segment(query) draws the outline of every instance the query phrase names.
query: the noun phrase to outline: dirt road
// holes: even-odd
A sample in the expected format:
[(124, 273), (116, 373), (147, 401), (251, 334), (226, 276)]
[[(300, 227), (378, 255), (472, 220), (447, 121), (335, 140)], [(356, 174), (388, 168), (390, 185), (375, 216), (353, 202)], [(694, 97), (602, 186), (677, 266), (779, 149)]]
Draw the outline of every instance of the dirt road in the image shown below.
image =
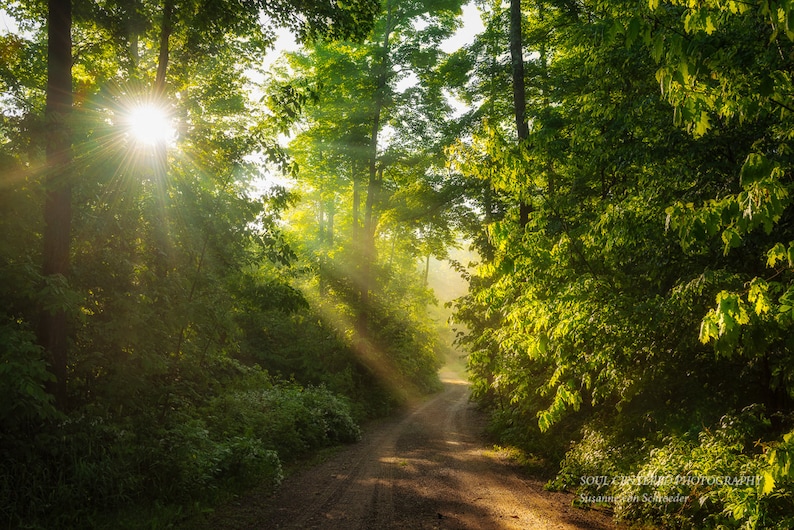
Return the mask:
[(262, 498), (252, 494), (220, 509), (208, 519), (206, 527), (214, 530), (287, 528), (352, 529), (614, 529), (609, 517), (601, 513), (571, 508), (571, 495), (543, 491), (543, 482), (522, 477), (509, 461), (487, 448), (481, 437), (483, 418), (468, 401), (469, 389), (465, 382), (449, 373), (444, 373), (445, 391), (399, 418), (385, 422), (370, 430), (359, 443), (345, 449), (320, 465), (289, 477), (274, 496)]

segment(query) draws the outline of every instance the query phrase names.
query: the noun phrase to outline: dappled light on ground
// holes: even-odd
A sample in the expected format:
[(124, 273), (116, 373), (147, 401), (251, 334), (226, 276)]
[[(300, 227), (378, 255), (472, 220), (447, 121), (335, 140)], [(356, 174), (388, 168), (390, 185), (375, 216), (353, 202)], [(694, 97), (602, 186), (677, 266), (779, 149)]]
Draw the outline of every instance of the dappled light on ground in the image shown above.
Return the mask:
[[(248, 507), (244, 514), (237, 510), (222, 510), (211, 522), (212, 528), (255, 528), (265, 520), (271, 528), (308, 528), (346, 530), (350, 528), (410, 529), (582, 529), (605, 530), (613, 527), (607, 515), (596, 511), (583, 512), (571, 506), (572, 495), (544, 491), (542, 482), (525, 476), (503, 452), (489, 449), (481, 437), (485, 419), (469, 401), (468, 384), (449, 373), (444, 392), (414, 407), (401, 417), (371, 425), (363, 440), (320, 466), (295, 475), (286, 481), (280, 493), (269, 499), (243, 499), (239, 505)], [(246, 521), (235, 526), (223, 526), (232, 517)]]

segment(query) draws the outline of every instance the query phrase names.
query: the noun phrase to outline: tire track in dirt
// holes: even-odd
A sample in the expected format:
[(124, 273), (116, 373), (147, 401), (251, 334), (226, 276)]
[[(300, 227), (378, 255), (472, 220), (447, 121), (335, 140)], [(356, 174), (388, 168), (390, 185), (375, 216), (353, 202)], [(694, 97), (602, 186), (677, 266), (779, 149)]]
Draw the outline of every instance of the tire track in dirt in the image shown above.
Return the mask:
[(521, 475), (507, 459), (486, 448), (481, 438), (485, 418), (468, 402), (469, 388), (465, 382), (450, 374), (444, 374), (445, 391), (400, 417), (371, 425), (360, 442), (344, 449), (322, 464), (289, 477), (274, 495), (253, 492), (219, 509), (202, 523), (183, 527), (218, 530), (289, 528), (343, 530), (362, 529), (548, 529), (561, 530), (582, 529), (603, 530), (615, 528), (604, 513), (577, 510), (571, 506), (572, 495), (544, 491), (542, 482)]
[[(327, 488), (334, 491), (329, 495), (325, 494), (320, 495), (321, 500), (297, 519), (289, 524), (286, 528), (322, 528), (326, 529), (387, 528), (393, 517), (392, 485), (393, 475), (393, 466), (389, 463), (394, 452), (396, 441), (408, 423), (434, 405), (436, 400), (432, 400), (420, 406), (394, 425), (384, 426), (365, 444), (368, 449), (365, 454), (360, 457), (356, 472)], [(374, 523), (378, 526), (369, 526)]]

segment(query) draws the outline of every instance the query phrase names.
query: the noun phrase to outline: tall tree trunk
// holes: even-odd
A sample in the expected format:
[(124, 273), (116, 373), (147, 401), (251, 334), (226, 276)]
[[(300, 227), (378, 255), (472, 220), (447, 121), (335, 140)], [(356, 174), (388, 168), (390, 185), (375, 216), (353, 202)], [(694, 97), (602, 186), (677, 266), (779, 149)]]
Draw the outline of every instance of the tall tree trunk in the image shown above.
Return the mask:
[[(72, 82), (71, 0), (48, 0), (48, 53), (47, 58), (48, 78), (46, 92), (45, 120), (47, 133), (46, 145), (47, 174), (45, 183), (46, 191), (44, 210), (43, 254), (42, 272), (45, 277), (68, 276), (70, 250), (71, 212), (71, 181), (72, 161), (70, 119), (73, 101)], [(68, 328), (66, 312), (62, 309), (42, 309), (38, 340), (48, 354), (55, 380), (52, 390), (58, 407), (62, 409), (66, 407), (66, 393), (68, 353)]]
[[(544, 108), (548, 109), (550, 105), (549, 90), (549, 75), (547, 57), (547, 49), (545, 39), (540, 44), (539, 57), (541, 68), (541, 76), (542, 80), (541, 89), (543, 96), (543, 102)], [(556, 193), (556, 186), (554, 169), (551, 157), (548, 155), (546, 164), (547, 182), (547, 194), (548, 200), (553, 200)], [(537, 0), (538, 19), (542, 24), (545, 18), (544, 0)]]
[[(513, 93), (515, 120), (518, 139), (519, 144), (524, 144), (529, 137), (528, 124), (526, 118), (526, 97), (524, 75), (524, 65), (521, 22), (522, 17), (520, 0), (510, 0), (510, 26), (509, 30), (513, 88)], [(526, 197), (521, 197), (519, 208), (519, 221), (522, 228), (527, 224), (531, 207), (526, 201)]]
[(142, 30), (141, 17), (141, 4), (140, 0), (128, 0), (119, 4), (122, 10), (121, 15), (123, 18), (123, 30), (128, 42), (128, 51), (130, 62), (130, 69), (127, 76), (136, 78), (137, 74), (140, 57), (139, 46), (139, 36)]
[(353, 191), (352, 206), (352, 220), (351, 233), (353, 244), (358, 244), (359, 240), (360, 218), (359, 220), (360, 204), (360, 179), (359, 179), (356, 171), (355, 162), (351, 163), (351, 174)]
[(154, 88), (155, 98), (160, 98), (165, 94), (166, 82), (166, 77), (169, 60), (170, 51), (169, 42), (171, 34), (173, 30), (173, 24), (174, 0), (165, 0), (163, 11), (163, 17), (161, 25), (159, 46), (158, 63)]
[(368, 326), (368, 317), (371, 293), (373, 286), (372, 267), (376, 259), (375, 244), (375, 226), (376, 222), (374, 210), (381, 183), (382, 168), (378, 168), (377, 160), (378, 150), (378, 139), (381, 126), (381, 116), (385, 101), (385, 92), (388, 85), (388, 78), (391, 28), (392, 20), (392, 1), (388, 0), (387, 5), (387, 16), (380, 59), (376, 69), (377, 80), (370, 137), (369, 152), (368, 179), (364, 211), (364, 228), (362, 238), (362, 257), (360, 279), (360, 305), (358, 317), (358, 326), (361, 333), (365, 332)]
[[(165, 278), (168, 273), (172, 254), (169, 236), (170, 232), (167, 211), (167, 199), (168, 189), (166, 184), (168, 171), (167, 146), (167, 140), (161, 138), (154, 146), (154, 182), (155, 200), (157, 207), (157, 219), (154, 225), (154, 235), (157, 257), (155, 261), (155, 267), (158, 277)], [(159, 106), (164, 104), (166, 92), (166, 83), (170, 52), (170, 38), (173, 28), (174, 0), (165, 0), (159, 38), (158, 62), (152, 97), (152, 103)]]
[(335, 236), (334, 232), (335, 228), (334, 224), (336, 207), (335, 208), (334, 200), (333, 198), (328, 202), (327, 221), (327, 242), (330, 248), (333, 245)]

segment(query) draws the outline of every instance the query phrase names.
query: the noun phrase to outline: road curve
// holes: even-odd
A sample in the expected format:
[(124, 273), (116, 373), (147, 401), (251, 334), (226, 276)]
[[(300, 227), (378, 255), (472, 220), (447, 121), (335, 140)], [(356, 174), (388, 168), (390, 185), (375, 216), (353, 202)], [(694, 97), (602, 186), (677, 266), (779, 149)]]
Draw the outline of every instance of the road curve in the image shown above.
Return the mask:
[(254, 492), (220, 509), (199, 527), (216, 530), (289, 528), (342, 530), (361, 529), (541, 529), (558, 530), (581, 529), (603, 530), (615, 528), (608, 516), (599, 512), (579, 510), (571, 506), (571, 495), (544, 491), (542, 482), (522, 476), (511, 463), (486, 447), (481, 437), (483, 418), (468, 401), (469, 387), (464, 381), (449, 373), (443, 373), (444, 391), (398, 418), (383, 422), (368, 430), (361, 442), (346, 448), (322, 464), (289, 477), (275, 495), (262, 497)]

